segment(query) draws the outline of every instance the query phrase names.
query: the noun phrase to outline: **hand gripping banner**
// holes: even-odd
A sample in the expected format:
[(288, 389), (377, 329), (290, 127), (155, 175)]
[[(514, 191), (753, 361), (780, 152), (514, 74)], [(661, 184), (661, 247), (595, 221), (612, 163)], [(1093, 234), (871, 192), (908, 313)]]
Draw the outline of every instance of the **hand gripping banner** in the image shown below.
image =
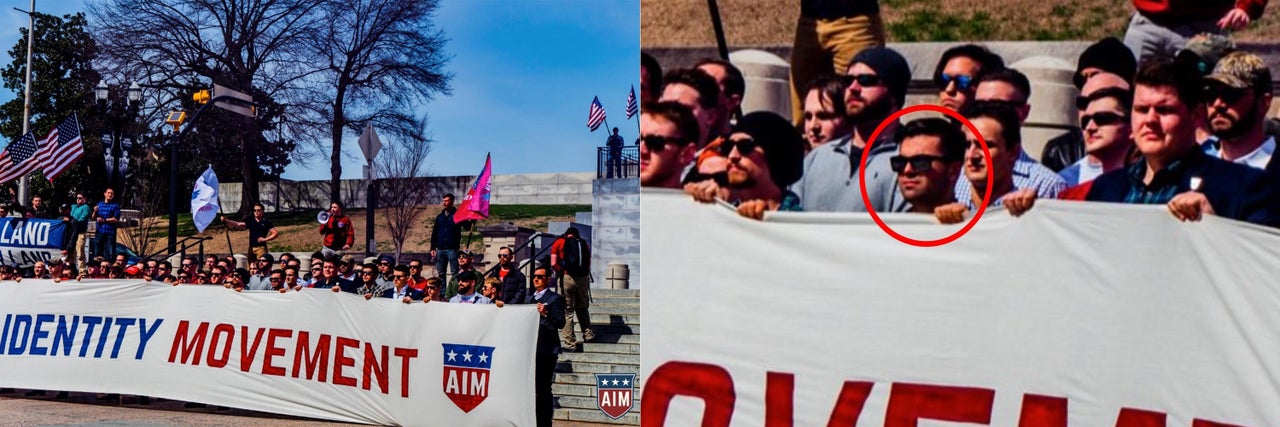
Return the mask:
[[(864, 214), (780, 214), (764, 222), (743, 219), (723, 206), (694, 203), (687, 195), (646, 191), (642, 197), (644, 257), (647, 284), (643, 309), (646, 332), (642, 353), (641, 417), (643, 426), (913, 426), (917, 425), (1066, 426), (1280, 426), (1280, 240), (1278, 231), (1211, 216), (1199, 222), (1178, 223), (1164, 207), (1044, 201), (1018, 219), (1001, 210), (989, 211), (969, 234), (949, 245), (927, 248), (904, 245), (885, 234)], [(884, 216), (903, 235), (927, 237), (952, 233), (956, 228), (902, 214)]]

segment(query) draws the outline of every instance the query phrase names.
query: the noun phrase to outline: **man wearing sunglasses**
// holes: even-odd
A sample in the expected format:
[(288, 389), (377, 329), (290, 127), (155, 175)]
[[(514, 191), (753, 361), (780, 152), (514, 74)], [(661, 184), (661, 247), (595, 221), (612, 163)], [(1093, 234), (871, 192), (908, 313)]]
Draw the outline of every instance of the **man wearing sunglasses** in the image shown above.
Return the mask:
[[(1113, 87), (1095, 91), (1083, 98), (1085, 106), (1081, 111), (1081, 124), (1085, 138), (1085, 146), (1086, 156), (1061, 171), (1060, 176), (1066, 181), (1068, 186), (1076, 186), (1091, 181), (1103, 173), (1122, 168), (1133, 145), (1129, 116), (1133, 96), (1128, 90)], [(1091, 81), (1100, 81), (1096, 78)]]
[(1204, 145), (1206, 153), (1228, 161), (1246, 165), (1259, 169), (1275, 170), (1280, 168), (1273, 154), (1276, 149), (1275, 137), (1266, 133), (1267, 114), (1272, 100), (1271, 85), (1271, 73), (1262, 58), (1246, 52), (1235, 52), (1224, 57), (1217, 63), (1213, 71), (1205, 80), (1208, 84), (1206, 102), (1208, 125), (1217, 140)]
[(553, 406), (552, 386), (557, 358), (562, 349), (558, 333), (566, 324), (565, 300), (549, 288), (550, 272), (546, 267), (537, 267), (532, 272), (533, 292), (525, 296), (522, 304), (536, 304), (536, 309), (539, 314), (539, 325), (535, 351), (535, 402), (537, 423), (539, 427), (552, 426)]
[[(877, 211), (903, 211), (905, 205), (896, 189), (895, 177), (888, 165), (888, 157), (897, 150), (892, 136), (897, 130), (897, 121), (889, 123), (874, 143), (866, 141), (884, 120), (903, 106), (911, 73), (909, 65), (904, 57), (892, 49), (877, 47), (863, 50), (855, 56), (844, 78), (847, 85), (844, 95), (846, 118), (853, 128), (853, 133), (813, 149), (803, 160), (803, 175), (790, 189), (798, 196), (804, 211), (862, 212), (867, 210), (859, 185), (858, 173), (865, 173), (869, 198)], [(863, 150), (870, 143), (871, 149), (866, 172), (859, 170)]]
[[(222, 218), (224, 222), (228, 227), (236, 229), (246, 229), (250, 232), (248, 236), (249, 244), (249, 252), (247, 256), (251, 259), (259, 259), (264, 255), (269, 254), (267, 242), (278, 238), (278, 233), (274, 225), (270, 220), (265, 218), (265, 206), (256, 202), (253, 206), (252, 216), (243, 222)], [(261, 273), (265, 275), (266, 271)]]
[(748, 114), (738, 121), (729, 137), (715, 141), (700, 156), (696, 171), (704, 178), (686, 185), (684, 190), (700, 202), (711, 202), (720, 198), (739, 207), (739, 213), (746, 217), (761, 219), (765, 211), (780, 210), (799, 210), (800, 199), (786, 187), (798, 180), (802, 171), (804, 142), (787, 119), (771, 112), (759, 111)]
[(691, 163), (698, 145), (699, 123), (690, 110), (682, 104), (675, 102), (660, 102), (646, 105), (641, 114), (640, 121), (641, 144), (639, 148), (640, 158), (640, 185), (647, 187), (680, 188), (681, 176), (685, 166)]
[(934, 214), (936, 208), (954, 202), (954, 184), (960, 174), (962, 162), (968, 143), (964, 134), (956, 125), (942, 118), (925, 118), (912, 121), (903, 126), (895, 136), (899, 143), (899, 153), (890, 158), (891, 167), (897, 175), (898, 186), (904, 198), (910, 205), (910, 212)]
[(415, 290), (410, 287), (411, 278), (409, 268), (403, 265), (399, 265), (394, 267), (392, 275), (393, 281), (393, 286), (385, 289), (378, 296), (382, 298), (387, 298), (399, 300), (406, 304), (413, 302), (415, 300), (423, 300), (424, 294), (420, 291)]
[(958, 112), (963, 108), (965, 104), (973, 99), (976, 80), (977, 76), (986, 71), (1004, 68), (1004, 62), (1002, 58), (984, 47), (972, 44), (966, 44), (950, 48), (943, 53), (935, 68), (934, 77), (934, 83), (939, 91), (939, 104)]
[[(500, 279), (503, 283), (499, 288), (499, 299), (505, 302), (518, 303), (523, 297), (527, 284), (526, 276), (519, 271), (517, 264), (514, 259), (512, 248), (504, 246), (500, 248), (498, 258), (499, 267), (488, 276)], [(453, 281), (449, 285), (444, 298), (451, 298), (458, 293), (458, 281)]]
[[(460, 272), (476, 272), (475, 265), (473, 261), (473, 255), (469, 252), (464, 252), (459, 254), (459, 264)], [(447, 299), (457, 294), (458, 285), (456, 274), (449, 282), (444, 292), (444, 297)], [(505, 247), (500, 249), (499, 262), (503, 262), (502, 250), (506, 249), (508, 254), (507, 259), (510, 260), (510, 249)], [(524, 286), (523, 275), (520, 275), (520, 286)]]
[(1267, 226), (1280, 226), (1280, 195), (1262, 170), (1230, 162), (1205, 154), (1195, 141), (1197, 125), (1205, 121), (1203, 83), (1192, 68), (1165, 58), (1155, 57), (1140, 64), (1136, 77), (1131, 121), (1137, 149), (1143, 154), (1143, 159), (1127, 167), (1103, 174), (1095, 180), (1086, 196), (1086, 200), (1139, 204), (1165, 204), (1174, 217), (1183, 221), (1198, 221), (1206, 215), (1215, 215)]
[(707, 58), (698, 62), (694, 67), (710, 75), (716, 83), (719, 90), (718, 103), (719, 116), (712, 127), (712, 132), (717, 135), (726, 135), (731, 127), (730, 119), (737, 113), (745, 93), (745, 80), (740, 70), (727, 60), (712, 58)]

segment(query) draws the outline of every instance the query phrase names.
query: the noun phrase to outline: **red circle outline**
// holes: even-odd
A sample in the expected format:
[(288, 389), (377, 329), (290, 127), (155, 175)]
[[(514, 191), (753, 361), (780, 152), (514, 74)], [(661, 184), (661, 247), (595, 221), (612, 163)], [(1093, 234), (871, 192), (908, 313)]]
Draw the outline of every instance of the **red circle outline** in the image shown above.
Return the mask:
[(887, 126), (906, 114), (923, 111), (931, 111), (944, 114), (960, 121), (977, 139), (983, 151), (987, 174), (987, 182), (994, 180), (991, 156), (985, 140), (969, 120), (965, 118), (955, 111), (939, 105), (921, 104), (899, 110), (880, 123), (867, 141), (859, 165), (859, 186), (864, 203), (874, 222), (889, 235), (899, 241), (911, 245), (921, 247), (934, 247), (950, 243), (958, 239), (974, 227), (983, 214), (991, 198), (992, 186), (988, 185), (984, 194), (982, 203), (978, 208), (977, 212), (962, 229), (946, 237), (934, 240), (918, 240), (901, 235), (885, 224), (872, 205), (866, 190), (864, 173), (871, 149), (878, 139), (879, 135)]

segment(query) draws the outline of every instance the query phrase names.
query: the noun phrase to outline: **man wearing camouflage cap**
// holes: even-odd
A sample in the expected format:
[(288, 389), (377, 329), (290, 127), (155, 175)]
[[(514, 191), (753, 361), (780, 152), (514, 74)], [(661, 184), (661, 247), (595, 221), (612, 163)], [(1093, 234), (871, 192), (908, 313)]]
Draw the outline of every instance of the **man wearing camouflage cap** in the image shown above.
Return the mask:
[(1245, 52), (1234, 52), (1221, 58), (1206, 79), (1206, 122), (1210, 130), (1217, 138), (1203, 145), (1206, 153), (1228, 161), (1246, 165), (1259, 169), (1267, 169), (1271, 163), (1276, 146), (1275, 137), (1266, 133), (1266, 116), (1272, 100), (1270, 71), (1261, 57)]

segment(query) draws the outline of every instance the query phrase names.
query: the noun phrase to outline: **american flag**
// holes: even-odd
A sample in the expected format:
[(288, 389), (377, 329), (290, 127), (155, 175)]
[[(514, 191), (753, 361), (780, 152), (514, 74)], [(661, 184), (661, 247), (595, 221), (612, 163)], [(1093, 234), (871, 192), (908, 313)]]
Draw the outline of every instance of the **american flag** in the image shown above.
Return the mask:
[(628, 120), (638, 113), (639, 109), (634, 89), (634, 86), (632, 86), (628, 98), (626, 111)]
[(593, 101), (590, 107), (589, 118), (587, 125), (593, 133), (605, 120), (606, 116), (605, 111), (597, 96), (593, 98)]
[(84, 152), (77, 115), (73, 114), (52, 130), (42, 143), (43, 147), (39, 155), (45, 176), (52, 181), (83, 156)]
[(37, 154), (41, 147), (31, 132), (29, 132), (10, 144), (0, 153), (0, 183), (8, 182), (22, 177), (35, 170), (40, 164)]

